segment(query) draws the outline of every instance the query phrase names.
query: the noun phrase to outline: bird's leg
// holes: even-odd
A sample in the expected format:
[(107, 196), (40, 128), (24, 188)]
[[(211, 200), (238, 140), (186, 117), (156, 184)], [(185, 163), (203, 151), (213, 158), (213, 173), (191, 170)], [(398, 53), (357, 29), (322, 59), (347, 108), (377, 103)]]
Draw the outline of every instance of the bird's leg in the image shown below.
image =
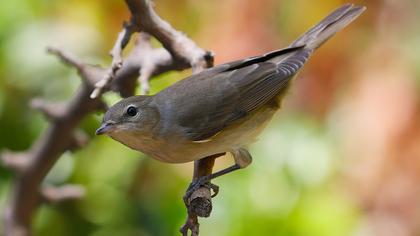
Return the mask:
[[(209, 189), (212, 189), (214, 193), (212, 197), (214, 197), (218, 192), (218, 186), (210, 183), (211, 179), (218, 177), (239, 169), (244, 168), (249, 165), (252, 161), (252, 157), (246, 149), (241, 148), (231, 152), (235, 160), (235, 164), (232, 166), (214, 173), (212, 173), (212, 169), (216, 158), (225, 155), (225, 153), (216, 154), (199, 160), (194, 162), (194, 171), (193, 180), (186, 192), (184, 196), (184, 202), (187, 208), (188, 217), (185, 223), (180, 230), (183, 236), (187, 236), (189, 231), (191, 231), (191, 235), (198, 236), (199, 229), (198, 216), (206, 217), (210, 214), (211, 210), (211, 200), (210, 203), (210, 208), (202, 208), (206, 210), (205, 213), (200, 211), (200, 212), (205, 214), (198, 214), (197, 211), (193, 205), (190, 205), (190, 201), (194, 192), (199, 192), (200, 187), (204, 187)], [(206, 199), (208, 199), (210, 195), (207, 195)]]
[[(235, 164), (229, 167), (214, 173), (210, 173), (206, 175), (196, 176), (195, 177), (192, 182), (188, 188), (184, 197), (184, 201), (188, 199), (193, 192), (202, 186), (206, 186), (210, 188), (214, 191), (213, 198), (217, 195), (219, 188), (218, 186), (211, 183), (210, 181), (215, 178), (232, 172), (236, 170), (246, 168), (252, 161), (252, 157), (247, 150), (243, 148), (240, 148), (230, 152), (232, 153), (235, 161)], [(217, 154), (220, 156), (225, 154)]]
[[(194, 200), (192, 195), (195, 190), (194, 190), (184, 196), (184, 202), (186, 206), (188, 215), (185, 224), (181, 227), (180, 231), (183, 236), (188, 236), (188, 232), (191, 231), (191, 236), (197, 236), (199, 232), (198, 214), (197, 210), (198, 210), (202, 213), (201, 208), (197, 209), (189, 203)], [(194, 181), (202, 176), (205, 176), (211, 174), (214, 164), (216, 158), (220, 156), (224, 155), (224, 153), (214, 155), (198, 160), (194, 162), (194, 168), (193, 181)], [(199, 216), (204, 216), (211, 213), (211, 205), (209, 209), (207, 204), (202, 205), (207, 207), (204, 208), (206, 210), (205, 214)], [(211, 199), (210, 194), (207, 192), (207, 198), (199, 200), (202, 203), (209, 203), (205, 200), (207, 199)], [(210, 188), (208, 190), (203, 187), (204, 192), (208, 191), (211, 191)], [(199, 188), (196, 188), (197, 192), (198, 192)]]
[(205, 186), (210, 188), (208, 189), (212, 189), (215, 193), (218, 191), (218, 187), (216, 185), (210, 186), (210, 185), (209, 181), (205, 182), (198, 180), (206, 176), (210, 175), (212, 172), (215, 160), (218, 157), (225, 155), (225, 153), (221, 153), (213, 155), (212, 155), (208, 157), (198, 160), (194, 162), (194, 170), (193, 179), (186, 192), (183, 198), (185, 205), (188, 206), (189, 204), (189, 199), (192, 193), (199, 188), (207, 183), (209, 183)]

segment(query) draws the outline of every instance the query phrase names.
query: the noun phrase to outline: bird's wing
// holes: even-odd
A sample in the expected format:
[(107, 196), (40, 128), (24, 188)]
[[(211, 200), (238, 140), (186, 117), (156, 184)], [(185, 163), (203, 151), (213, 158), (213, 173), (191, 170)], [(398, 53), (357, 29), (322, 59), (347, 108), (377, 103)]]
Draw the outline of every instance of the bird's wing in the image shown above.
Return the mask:
[(192, 76), (176, 83), (156, 96), (161, 98), (161, 104), (173, 103), (165, 106), (166, 110), (162, 115), (172, 122), (166, 122), (166, 127), (175, 122), (183, 128), (186, 137), (194, 141), (199, 141), (208, 139), (236, 121), (245, 117), (265, 104), (272, 99), (281, 91), (286, 88), (290, 80), (304, 64), (312, 52), (337, 32), (342, 29), (356, 18), (364, 11), (365, 7), (346, 4), (334, 11), (291, 44), (289, 48), (272, 52), (264, 55), (217, 66), (213, 68)]
[[(178, 94), (172, 98), (166, 97), (165, 99), (172, 100), (173, 107), (176, 109), (176, 121), (184, 129), (184, 136), (193, 141), (200, 141), (208, 139), (233, 123), (245, 117), (265, 104), (276, 96), (281, 90), (285, 88), (290, 80), (303, 65), (309, 57), (310, 52), (300, 46), (276, 51), (264, 55), (259, 57), (255, 57), (218, 66), (213, 71), (209, 70), (203, 75), (201, 73), (183, 80), (171, 87), (172, 94)], [(275, 63), (269, 60), (275, 58)], [(183, 96), (185, 99), (178, 99)], [(278, 59), (283, 56), (283, 60)]]

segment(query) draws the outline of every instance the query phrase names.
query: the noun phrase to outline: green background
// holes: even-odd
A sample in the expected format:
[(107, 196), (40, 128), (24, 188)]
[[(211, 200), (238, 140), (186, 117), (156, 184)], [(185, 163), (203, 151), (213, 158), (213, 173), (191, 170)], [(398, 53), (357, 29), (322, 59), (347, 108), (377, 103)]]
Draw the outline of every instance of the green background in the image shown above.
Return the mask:
[[(249, 168), (215, 180), (221, 191), (215, 200), (211, 218), (201, 219), (201, 235), (309, 235), (313, 236), (376, 235), (373, 213), (408, 220), (398, 213), (400, 209), (416, 208), (415, 193), (397, 189), (396, 200), (377, 197), (388, 196), (387, 188), (417, 181), (417, 175), (402, 176), (401, 182), (392, 182), (395, 171), (405, 173), (406, 165), (384, 170), (382, 165), (393, 165), (394, 156), (410, 162), (420, 159), (419, 145), (414, 145), (419, 139), (419, 113), (420, 36), (418, 2), (406, 0), (393, 6), (389, 1), (356, 1), (369, 7), (367, 12), (347, 28), (332, 39), (317, 52), (300, 75), (284, 104), (283, 111), (279, 112), (255, 145), (250, 148), (255, 160)], [(0, 150), (22, 151), (28, 148), (46, 128), (48, 123), (40, 113), (29, 108), (28, 103), (33, 97), (41, 97), (51, 101), (67, 101), (80, 85), (80, 79), (74, 70), (65, 66), (52, 56), (46, 54), (46, 47), (51, 45), (73, 53), (87, 62), (106, 66), (111, 62), (107, 53), (111, 48), (123, 21), (129, 19), (128, 11), (123, 1), (41, 0), (18, 0), (0, 2)], [(103, 114), (90, 114), (80, 126), (92, 139), (87, 147), (73, 153), (65, 152), (45, 180), (44, 185), (80, 184), (86, 187), (87, 197), (77, 201), (41, 206), (34, 215), (33, 228), (36, 235), (88, 235), (97, 236), (120, 235), (176, 235), (186, 216), (182, 196), (191, 178), (192, 163), (172, 165), (153, 160), (106, 137), (94, 137), (94, 131), (99, 124)], [(176, 28), (186, 33), (202, 47), (216, 52), (216, 64), (284, 47), (324, 16), (344, 2), (336, 0), (315, 1), (293, 0), (200, 0), (158, 0), (156, 4), (157, 12)], [(4, 211), (13, 183), (13, 172), (0, 166), (0, 210)], [(151, 81), (152, 94), (190, 74), (186, 71), (166, 73)], [(229, 158), (224, 157), (217, 161), (216, 169), (220, 169), (232, 163)], [(106, 100), (110, 105), (120, 99), (116, 94), (107, 93)], [(408, 206), (397, 205), (395, 212), (386, 206), (407, 201)], [(401, 227), (411, 233), (410, 223), (405, 223)], [(414, 154), (405, 154), (408, 146)], [(407, 216), (415, 221), (417, 216)], [(414, 166), (412, 173), (419, 173)], [(388, 227), (385, 223), (380, 229)]]

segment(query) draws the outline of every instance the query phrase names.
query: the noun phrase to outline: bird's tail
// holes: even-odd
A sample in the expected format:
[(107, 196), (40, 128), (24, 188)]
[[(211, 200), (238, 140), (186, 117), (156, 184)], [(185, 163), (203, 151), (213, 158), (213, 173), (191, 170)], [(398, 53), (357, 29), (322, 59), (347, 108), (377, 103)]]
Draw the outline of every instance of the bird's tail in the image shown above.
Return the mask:
[(361, 6), (355, 6), (352, 4), (347, 4), (337, 9), (301, 36), (290, 45), (290, 47), (302, 46), (305, 45), (305, 48), (312, 49), (312, 50), (317, 48), (320, 46), (336, 33), (342, 29), (350, 23), (362, 13), (367, 7)]

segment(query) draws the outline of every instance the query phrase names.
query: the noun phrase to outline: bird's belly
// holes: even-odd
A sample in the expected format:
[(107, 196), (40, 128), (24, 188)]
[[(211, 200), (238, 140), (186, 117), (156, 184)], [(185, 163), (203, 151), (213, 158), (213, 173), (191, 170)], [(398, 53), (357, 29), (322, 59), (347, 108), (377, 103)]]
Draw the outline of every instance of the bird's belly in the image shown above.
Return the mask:
[(270, 106), (267, 106), (242, 121), (227, 128), (207, 140), (195, 142), (176, 139), (172, 141), (168, 140), (160, 149), (160, 152), (164, 155), (154, 156), (154, 158), (165, 162), (176, 163), (183, 163), (197, 160), (214, 154), (226, 152), (236, 149), (245, 147), (256, 141), (257, 137), (262, 131), (271, 119), (277, 110)]

